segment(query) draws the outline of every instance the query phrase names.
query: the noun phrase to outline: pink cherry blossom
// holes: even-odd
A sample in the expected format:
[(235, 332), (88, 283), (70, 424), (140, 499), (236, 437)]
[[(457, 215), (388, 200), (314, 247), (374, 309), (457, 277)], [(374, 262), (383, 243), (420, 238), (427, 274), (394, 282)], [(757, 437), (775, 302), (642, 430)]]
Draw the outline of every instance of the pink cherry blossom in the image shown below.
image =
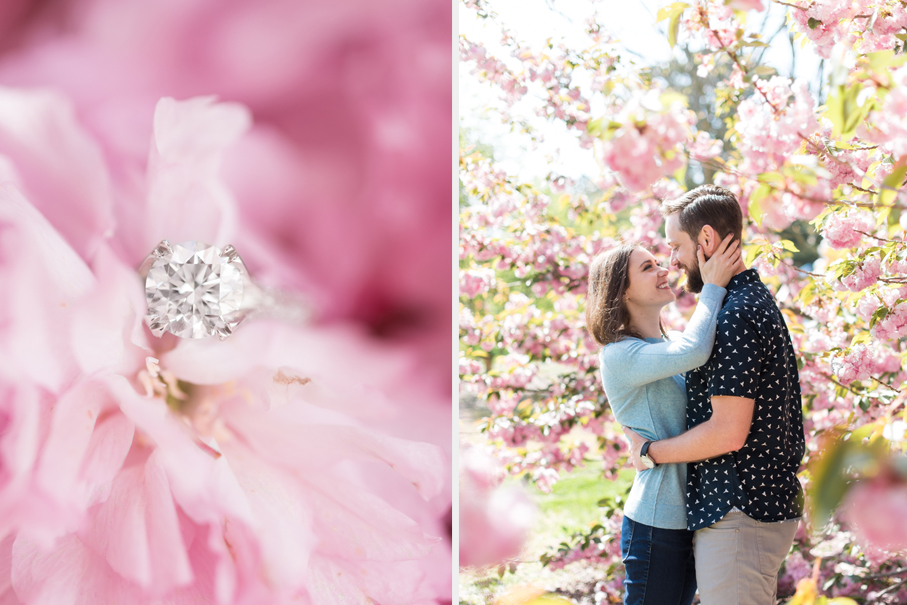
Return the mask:
[(798, 150), (802, 142), (802, 137), (811, 134), (819, 127), (814, 114), (815, 103), (805, 81), (793, 81), (776, 76), (767, 81), (756, 79), (753, 84), (759, 92), (741, 103), (738, 109), (741, 123), (739, 127), (741, 138), (739, 148), (743, 157), (741, 168), (745, 173), (756, 174), (776, 169)]
[(832, 362), (832, 366), (839, 381), (845, 384), (858, 380), (865, 380), (875, 373), (875, 365), (872, 353), (870, 349), (863, 345), (857, 345), (851, 349), (849, 354), (836, 358)]
[(875, 218), (868, 212), (864, 210), (849, 210), (845, 212), (833, 212), (829, 214), (823, 227), (823, 234), (827, 241), (835, 248), (839, 249), (850, 248), (859, 243), (866, 233), (871, 233), (875, 230), (876, 224)]
[(715, 157), (721, 153), (723, 146), (722, 141), (712, 139), (706, 132), (700, 131), (696, 135), (691, 147), (690, 152), (691, 157), (699, 161), (706, 161)]
[[(628, 123), (615, 132), (612, 138), (601, 143), (601, 159), (604, 164), (619, 174), (624, 185), (634, 191), (643, 190), (663, 176), (671, 174), (683, 165), (682, 145), (687, 139), (693, 119), (689, 111), (677, 103), (657, 111), (646, 109), (660, 104), (653, 91), (647, 98), (635, 98), (622, 109), (620, 118)], [(632, 116), (643, 119), (645, 124), (642, 128), (633, 122)]]
[(765, 10), (761, 0), (732, 0), (729, 4), (730, 8), (737, 10), (752, 10), (761, 11)]
[(881, 145), (884, 150), (897, 156), (907, 155), (907, 144), (905, 140), (907, 136), (907, 122), (904, 117), (904, 113), (907, 109), (907, 93), (904, 88), (907, 84), (907, 69), (902, 67), (892, 71), (893, 86), (878, 111), (870, 112), (871, 116), (870, 125), (862, 127), (860, 131), (867, 140)]
[(503, 475), (493, 458), (475, 447), (461, 449), (460, 488), (460, 543), (459, 560), (461, 566), (479, 566), (495, 564), (518, 555), (527, 536), (536, 514), (535, 506), (522, 489), (516, 486), (501, 486)]
[(487, 293), (493, 287), (495, 279), (495, 275), (493, 271), (486, 269), (470, 270), (460, 272), (460, 295), (464, 295), (471, 298)]
[(892, 519), (901, 519), (907, 511), (907, 484), (885, 475), (876, 478), (860, 482), (848, 495), (845, 505), (846, 515), (861, 540), (889, 552), (901, 551), (907, 546), (907, 531), (902, 523), (891, 523)]
[(859, 263), (850, 274), (843, 277), (834, 285), (836, 289), (846, 289), (854, 292), (858, 292), (867, 288), (875, 284), (879, 278), (881, 271), (881, 260), (877, 257), (872, 257)]

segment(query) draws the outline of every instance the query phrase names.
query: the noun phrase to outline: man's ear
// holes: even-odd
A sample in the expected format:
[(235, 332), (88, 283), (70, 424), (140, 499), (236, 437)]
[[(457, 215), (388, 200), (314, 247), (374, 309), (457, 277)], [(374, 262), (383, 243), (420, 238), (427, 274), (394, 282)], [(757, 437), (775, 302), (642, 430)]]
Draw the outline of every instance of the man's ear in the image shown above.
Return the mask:
[(704, 225), (700, 231), (697, 243), (702, 246), (703, 252), (706, 257), (710, 257), (716, 251), (720, 241), (715, 230), (709, 225)]

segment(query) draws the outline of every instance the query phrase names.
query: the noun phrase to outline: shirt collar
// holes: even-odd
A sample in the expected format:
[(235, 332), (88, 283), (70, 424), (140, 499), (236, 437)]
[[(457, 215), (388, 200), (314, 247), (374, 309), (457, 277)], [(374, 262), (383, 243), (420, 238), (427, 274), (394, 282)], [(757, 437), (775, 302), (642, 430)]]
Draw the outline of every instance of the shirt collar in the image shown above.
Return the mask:
[(726, 291), (730, 292), (743, 287), (748, 284), (761, 282), (759, 275), (755, 268), (751, 268), (737, 274), (731, 279), (726, 287)]

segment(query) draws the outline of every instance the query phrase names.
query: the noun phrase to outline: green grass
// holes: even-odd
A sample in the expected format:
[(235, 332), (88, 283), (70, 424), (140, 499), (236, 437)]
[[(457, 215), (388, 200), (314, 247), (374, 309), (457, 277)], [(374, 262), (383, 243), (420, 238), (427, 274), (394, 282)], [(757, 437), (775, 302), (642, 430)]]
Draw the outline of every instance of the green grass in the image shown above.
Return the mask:
[(529, 552), (524, 553), (524, 559), (533, 556), (537, 558), (546, 551), (558, 545), (575, 532), (587, 529), (601, 520), (602, 509), (598, 506), (598, 502), (607, 497), (626, 493), (636, 472), (631, 469), (622, 470), (617, 481), (609, 481), (602, 477), (599, 464), (591, 463), (565, 476), (555, 484), (550, 494), (544, 494), (533, 487), (529, 487), (533, 498), (539, 508), (539, 514), (534, 532), (527, 545)]
[[(588, 529), (601, 520), (602, 510), (597, 504), (601, 499), (626, 492), (635, 474), (632, 469), (621, 470), (618, 480), (610, 481), (602, 478), (600, 462), (594, 461), (564, 476), (554, 485), (551, 493), (545, 494), (530, 485), (525, 488), (538, 506), (539, 510), (532, 534), (527, 541), (520, 556), (520, 563), (515, 574), (508, 573), (499, 578), (495, 569), (461, 571), (460, 576), (460, 603), (473, 605), (489, 603), (512, 587), (529, 583), (542, 584), (549, 590), (568, 590), (578, 580), (571, 565), (556, 572), (543, 567), (539, 561), (540, 555), (554, 550), (564, 541), (569, 540), (573, 533)], [(515, 477), (507, 482), (520, 482)], [(588, 578), (588, 570), (581, 576)]]

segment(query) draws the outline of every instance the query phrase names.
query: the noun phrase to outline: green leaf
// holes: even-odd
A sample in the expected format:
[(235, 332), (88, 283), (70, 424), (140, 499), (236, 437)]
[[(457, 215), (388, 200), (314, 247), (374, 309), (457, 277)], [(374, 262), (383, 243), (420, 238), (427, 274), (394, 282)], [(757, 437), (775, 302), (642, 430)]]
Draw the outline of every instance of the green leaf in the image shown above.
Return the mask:
[(907, 174), (907, 164), (900, 160), (893, 170), (883, 181), (879, 195), (879, 203), (884, 206), (888, 206), (895, 200)]
[(685, 163), (673, 173), (673, 177), (677, 182), (680, 185), (685, 188), (685, 179), (686, 175), (687, 167), (686, 163)]
[(668, 108), (676, 103), (680, 103), (686, 107), (688, 104), (688, 99), (685, 95), (675, 92), (670, 91), (662, 93), (659, 97), (659, 100), (663, 107)]
[(683, 13), (690, 5), (683, 2), (676, 2), (660, 9), (657, 14), (657, 22), (667, 19), (668, 21), (667, 33), (669, 45), (673, 48), (676, 43), (679, 31), (680, 19)]
[(753, 261), (764, 253), (765, 246), (755, 245), (748, 247), (746, 252), (745, 259), (745, 263), (748, 267)]
[(676, 2), (661, 8), (658, 12), (656, 18), (656, 22), (671, 18), (671, 16), (677, 13), (681, 13), (691, 5), (683, 2)]
[(862, 89), (862, 85), (858, 84), (854, 84), (847, 89), (843, 101), (843, 115), (844, 119), (841, 137), (845, 139), (851, 138), (859, 125), (863, 123), (869, 111), (874, 105), (872, 98), (865, 100), (862, 106), (858, 105), (858, 98)]
[(833, 512), (846, 494), (848, 487), (848, 482), (845, 476), (846, 456), (848, 452), (850, 442), (828, 435), (823, 441), (824, 447), (811, 465), (811, 498), (807, 501), (811, 503), (812, 513), (811, 517), (816, 527), (823, 527), (830, 518)]
[(804, 306), (810, 304), (816, 298), (817, 294), (815, 282), (810, 281), (803, 289), (801, 289), (798, 295), (798, 300), (800, 300)]
[(750, 197), (748, 207), (748, 212), (751, 219), (760, 227), (762, 226), (762, 221), (764, 214), (761, 203), (771, 192), (771, 188), (768, 184), (762, 183), (754, 190)]
[(673, 48), (676, 44), (679, 32), (680, 20), (682, 12), (678, 12), (670, 17), (668, 28), (668, 43)]
[(823, 227), (825, 219), (829, 216), (833, 210), (831, 206), (826, 206), (824, 210), (815, 218), (811, 222), (810, 220), (810, 225), (813, 225), (817, 231)]
[(587, 124), (587, 132), (591, 135), (597, 137), (601, 135), (604, 131), (602, 118), (595, 118), (597, 119), (590, 120)]
[(772, 67), (763, 65), (756, 68), (751, 72), (759, 76), (769, 76), (776, 75), (777, 73), (776, 69)]
[(877, 73), (881, 73), (892, 67), (897, 67), (904, 64), (907, 59), (905, 56), (896, 54), (894, 50), (884, 50), (871, 53), (866, 55), (869, 60), (871, 68)]
[(869, 332), (863, 332), (854, 336), (851, 342), (850, 347), (852, 347), (858, 344), (863, 344), (871, 342), (872, 338)]
[(781, 240), (779, 243), (783, 249), (792, 252), (799, 252), (799, 250), (794, 243), (789, 240)]
[(832, 137), (840, 137), (844, 127), (843, 98), (845, 93), (843, 85), (839, 85), (837, 88), (829, 93), (826, 103), (826, 111), (825, 115), (831, 122), (833, 126)]
[(889, 312), (888, 308), (884, 307), (879, 307), (873, 314), (870, 321), (870, 329), (874, 327), (878, 322), (883, 320), (888, 316)]
[(759, 182), (764, 183), (773, 184), (784, 185), (785, 181), (785, 177), (781, 174), (777, 172), (768, 172), (760, 174), (758, 177)]

